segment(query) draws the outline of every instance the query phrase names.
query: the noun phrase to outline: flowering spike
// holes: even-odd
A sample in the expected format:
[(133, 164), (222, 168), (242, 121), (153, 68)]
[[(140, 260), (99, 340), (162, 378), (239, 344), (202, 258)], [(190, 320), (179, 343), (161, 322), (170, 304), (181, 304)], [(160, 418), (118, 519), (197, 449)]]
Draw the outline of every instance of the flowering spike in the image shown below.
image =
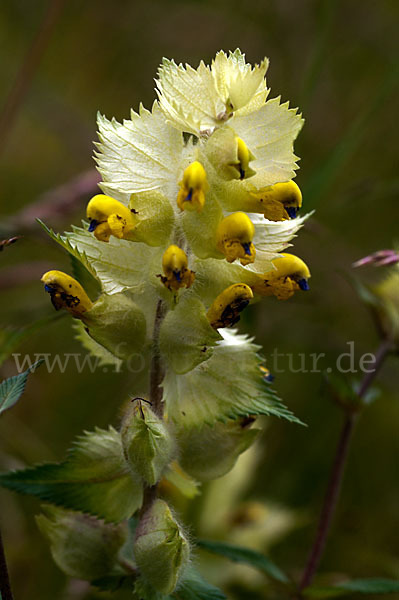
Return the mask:
[(296, 218), (298, 210), (302, 207), (302, 194), (300, 189), (296, 183), (292, 181), (279, 183), (267, 187), (256, 192), (252, 192), (250, 195), (255, 201), (254, 211), (259, 212), (263, 212), (266, 219), (276, 221)]
[(176, 291), (183, 287), (189, 288), (193, 284), (195, 277), (195, 273), (188, 268), (188, 259), (186, 253), (182, 249), (175, 245), (170, 245), (163, 255), (162, 262), (163, 271), (165, 276), (159, 275), (163, 284), (170, 290)]
[(290, 254), (284, 253), (272, 261), (275, 269), (259, 276), (259, 281), (252, 286), (253, 291), (258, 294), (265, 296), (271, 296), (273, 295), (282, 300), (287, 300), (298, 290), (309, 291), (308, 280), (311, 276), (307, 265), (299, 258)]
[(108, 242), (111, 235), (121, 239), (128, 239), (129, 233), (133, 230), (135, 223), (134, 215), (130, 209), (116, 199), (106, 195), (98, 194), (91, 199), (87, 206), (87, 216), (90, 220), (89, 231), (92, 231), (98, 240)]
[(52, 303), (56, 310), (63, 308), (70, 312), (74, 317), (81, 318), (82, 314), (92, 308), (93, 304), (83, 288), (74, 278), (58, 270), (52, 270), (47, 272), (42, 276), (41, 280), (45, 285), (45, 289), (50, 295)]
[(224, 254), (226, 259), (230, 263), (239, 258), (243, 266), (254, 262), (256, 253), (255, 247), (252, 242), (255, 232), (255, 228), (252, 222), (246, 213), (242, 212), (236, 212), (224, 218), (220, 223), (217, 230), (217, 249)]
[(202, 164), (198, 161), (193, 161), (184, 171), (182, 181), (179, 183), (180, 187), (177, 198), (177, 204), (181, 211), (186, 209), (191, 210), (197, 210), (197, 212), (201, 212), (205, 203), (205, 195), (209, 188), (207, 180), (206, 172)]
[(232, 326), (240, 320), (240, 313), (248, 304), (253, 297), (253, 293), (250, 287), (242, 282), (238, 284), (234, 284), (225, 289), (214, 301), (208, 311), (207, 317), (212, 327), (217, 328)]

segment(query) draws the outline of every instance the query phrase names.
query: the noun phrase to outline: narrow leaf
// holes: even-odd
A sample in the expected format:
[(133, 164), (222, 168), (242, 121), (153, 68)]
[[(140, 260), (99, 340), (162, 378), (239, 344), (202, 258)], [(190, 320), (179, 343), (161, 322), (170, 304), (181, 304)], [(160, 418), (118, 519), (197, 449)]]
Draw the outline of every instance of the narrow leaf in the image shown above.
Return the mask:
[(177, 590), (172, 594), (172, 598), (179, 600), (226, 600), (225, 594), (218, 588), (205, 581), (198, 572), (191, 568), (186, 571), (183, 581), (178, 586)]
[(22, 470), (0, 474), (0, 485), (19, 492), (35, 496), (44, 501), (66, 508), (79, 511), (103, 518), (106, 521), (118, 522), (129, 517), (142, 505), (142, 483), (132, 473), (124, 459), (119, 433), (111, 427), (107, 430), (97, 429), (93, 432), (87, 432), (78, 440), (70, 451), (65, 461), (60, 463), (49, 463)]
[(234, 562), (246, 564), (251, 566), (259, 570), (268, 575), (275, 580), (284, 583), (288, 583), (289, 579), (279, 567), (261, 553), (248, 548), (233, 545), (226, 543), (203, 540), (197, 540), (197, 545), (201, 548), (209, 552), (223, 556)]
[(24, 391), (29, 373), (34, 372), (36, 368), (43, 363), (43, 359), (41, 359), (36, 362), (24, 372), (3, 381), (0, 385), (0, 414), (15, 405)]
[(321, 587), (315, 586), (311, 586), (304, 591), (304, 596), (310, 598), (331, 598), (346, 595), (349, 593), (354, 593), (366, 595), (371, 594), (387, 594), (399, 592), (399, 580), (394, 580), (382, 578), (371, 578), (369, 579), (362, 579), (352, 580), (334, 585), (335, 586), (325, 586)]

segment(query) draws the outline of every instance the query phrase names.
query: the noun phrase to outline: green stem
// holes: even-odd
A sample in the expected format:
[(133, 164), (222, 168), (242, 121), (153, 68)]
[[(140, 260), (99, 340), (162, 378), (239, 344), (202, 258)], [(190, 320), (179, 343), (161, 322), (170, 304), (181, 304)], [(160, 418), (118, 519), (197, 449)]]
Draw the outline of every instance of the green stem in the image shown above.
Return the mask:
[(0, 600), (13, 600), (13, 595), (11, 589), (8, 571), (6, 559), (1, 532), (0, 533)]
[[(326, 544), (332, 521), (339, 498), (345, 468), (349, 451), (349, 447), (357, 417), (356, 413), (350, 412), (346, 416), (338, 443), (333, 463), (325, 496), (320, 515), (316, 536), (299, 586), (299, 594), (310, 585), (316, 573), (325, 549)], [(373, 370), (366, 374), (361, 383), (357, 394), (359, 399), (363, 399), (370, 387), (381, 367), (392, 346), (390, 340), (384, 339), (381, 343), (375, 355)]]

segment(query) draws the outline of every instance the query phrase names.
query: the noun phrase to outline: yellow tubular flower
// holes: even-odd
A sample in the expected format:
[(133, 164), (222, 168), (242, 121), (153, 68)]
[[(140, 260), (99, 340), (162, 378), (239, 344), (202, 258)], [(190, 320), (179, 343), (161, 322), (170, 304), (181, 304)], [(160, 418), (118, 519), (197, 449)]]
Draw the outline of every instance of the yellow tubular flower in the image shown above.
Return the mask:
[(197, 210), (197, 212), (201, 212), (205, 203), (205, 195), (209, 188), (206, 172), (202, 164), (198, 161), (193, 161), (184, 171), (182, 181), (179, 183), (180, 187), (177, 198), (177, 204), (180, 210)]
[(276, 268), (260, 276), (259, 281), (252, 286), (253, 291), (258, 294), (265, 296), (276, 296), (278, 299), (285, 300), (291, 297), (297, 290), (301, 290), (305, 291), (309, 290), (308, 280), (311, 276), (307, 265), (299, 258), (293, 255), (284, 253), (279, 257), (273, 260), (272, 262)]
[(256, 253), (255, 247), (252, 242), (255, 232), (255, 228), (252, 222), (246, 213), (242, 212), (236, 212), (224, 218), (220, 223), (217, 230), (217, 247), (219, 251), (225, 255), (226, 259), (230, 263), (239, 258), (243, 266), (254, 262)]
[(248, 304), (253, 297), (253, 293), (250, 287), (243, 283), (234, 284), (225, 289), (222, 293), (218, 295), (207, 312), (207, 318), (213, 328), (218, 328), (231, 326), (238, 322), (240, 318), (240, 313)]
[(236, 139), (237, 145), (237, 161), (233, 162), (230, 166), (233, 166), (238, 172), (240, 180), (253, 176), (256, 172), (249, 167), (249, 162), (256, 159), (245, 143), (241, 138), (237, 137)]
[(302, 205), (302, 194), (297, 184), (293, 180), (276, 184), (250, 194), (256, 205), (255, 211), (264, 213), (265, 218), (274, 221), (278, 221), (295, 218)]
[(183, 287), (189, 288), (193, 284), (195, 277), (195, 273), (188, 268), (188, 259), (186, 254), (182, 249), (175, 245), (170, 245), (163, 255), (162, 262), (163, 271), (165, 276), (159, 275), (163, 284), (170, 290), (176, 291)]
[(92, 231), (97, 239), (101, 241), (108, 242), (111, 234), (120, 239), (128, 239), (130, 232), (134, 229), (135, 221), (134, 213), (127, 207), (116, 199), (106, 195), (99, 194), (93, 197), (89, 202), (87, 206), (87, 216), (90, 220), (89, 231)]
[(70, 312), (74, 317), (81, 318), (82, 314), (92, 308), (93, 304), (82, 287), (75, 279), (60, 271), (56, 270), (52, 270), (47, 272), (42, 276), (41, 280), (45, 285), (45, 289), (50, 295), (52, 303), (56, 310), (63, 308)]

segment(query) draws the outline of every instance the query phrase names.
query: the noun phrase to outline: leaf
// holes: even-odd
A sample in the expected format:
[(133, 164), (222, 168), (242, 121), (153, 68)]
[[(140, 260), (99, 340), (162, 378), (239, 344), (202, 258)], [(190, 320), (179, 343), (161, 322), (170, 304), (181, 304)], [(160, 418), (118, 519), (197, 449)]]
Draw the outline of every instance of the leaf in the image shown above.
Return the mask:
[(218, 115), (225, 113), (226, 107), (222, 99), (218, 96), (211, 71), (202, 61), (197, 69), (193, 69), (190, 65), (177, 65), (175, 61), (164, 58), (158, 72), (159, 78), (156, 82), (160, 106), (167, 120), (180, 130), (198, 135), (203, 130), (213, 130), (218, 121)]
[(66, 510), (58, 507), (47, 505), (43, 507), (43, 513), (36, 517), (36, 521), (41, 532), (49, 543), (54, 561), (63, 572), (72, 577), (89, 581), (109, 575), (125, 575), (124, 571), (119, 563), (119, 554), (127, 539), (128, 533), (127, 523), (111, 524), (79, 512)]
[(50, 228), (47, 227), (44, 222), (37, 218), (37, 221), (52, 240), (56, 242), (64, 248), (67, 252), (73, 256), (80, 262), (84, 265), (91, 275), (96, 276), (95, 270), (91, 266), (86, 257), (85, 254), (80, 252), (78, 248), (72, 246), (68, 240), (67, 237), (55, 232)]
[(100, 283), (90, 272), (84, 265), (84, 264), (73, 255), (70, 255), (71, 262), (72, 266), (73, 275), (76, 280), (80, 283), (88, 295), (93, 302), (98, 299), (98, 298), (101, 293), (101, 287)]
[(179, 584), (177, 589), (171, 596), (177, 600), (226, 600), (226, 596), (221, 590), (205, 581), (197, 571), (192, 568), (188, 568), (184, 574), (183, 579)]
[(110, 365), (115, 367), (115, 372), (120, 372), (123, 362), (123, 361), (115, 356), (103, 346), (97, 342), (86, 332), (84, 323), (75, 319), (74, 318), (72, 326), (76, 333), (75, 339), (79, 340), (83, 347), (88, 351), (90, 355), (95, 357), (99, 360), (95, 366), (100, 367)]
[(151, 247), (146, 244), (111, 237), (108, 243), (97, 240), (92, 233), (83, 228), (72, 226), (72, 232), (66, 232), (62, 238), (64, 247), (78, 257), (84, 257), (85, 265), (93, 275), (99, 279), (105, 292), (110, 295), (130, 289), (134, 292), (141, 292), (151, 270), (151, 265), (154, 260), (158, 260), (160, 270), (162, 249)]
[(157, 103), (155, 101), (151, 112), (140, 106), (139, 114), (131, 111), (131, 120), (124, 120), (122, 125), (114, 119), (110, 121), (98, 113), (99, 142), (97, 146), (99, 151), (95, 152), (98, 168), (108, 188), (127, 193), (141, 192), (161, 188), (174, 180), (178, 182), (180, 160), (183, 149), (183, 136), (167, 122)]
[(288, 583), (289, 580), (285, 573), (273, 562), (261, 553), (254, 550), (226, 543), (204, 540), (197, 540), (197, 546), (209, 552), (223, 556), (234, 562), (246, 564), (251, 566), (261, 571), (273, 579), (283, 583)]
[(202, 362), (208, 360), (213, 353), (213, 349), (217, 341), (223, 338), (211, 327), (207, 318), (205, 308), (201, 301), (188, 291), (183, 297), (175, 308), (167, 313), (160, 330), (160, 348), (168, 365), (177, 373), (186, 373)]
[(266, 102), (259, 110), (243, 116), (235, 116), (229, 121), (229, 125), (239, 137), (243, 139), (248, 147), (255, 156), (255, 160), (251, 162), (251, 168), (257, 172), (251, 179), (251, 185), (258, 189), (280, 182), (292, 179), (295, 175), (297, 157), (293, 151), (293, 143), (302, 128), (304, 121), (296, 109), (290, 109), (288, 102), (280, 105), (280, 96)]
[(399, 592), (399, 580), (395, 580), (380, 578), (371, 578), (369, 579), (365, 579), (351, 580), (331, 586), (324, 586), (320, 587), (316, 586), (311, 586), (303, 591), (303, 595), (308, 598), (331, 598), (346, 595), (353, 593), (368, 595), (369, 594), (387, 594)]
[(172, 462), (163, 475), (162, 484), (165, 488), (169, 484), (175, 488), (184, 496), (191, 499), (200, 494), (200, 483), (188, 475), (180, 466), (176, 461)]
[(214, 424), (215, 420), (225, 422), (230, 419), (255, 415), (275, 415), (297, 423), (301, 423), (283, 404), (269, 384), (264, 382), (259, 366), (263, 359), (257, 354), (259, 348), (249, 338), (229, 329), (218, 329), (224, 339), (216, 345), (210, 358), (187, 373), (178, 376), (169, 368), (163, 382), (165, 409), (168, 418), (180, 426), (199, 427), (205, 423)]
[(0, 385), (0, 414), (15, 405), (24, 391), (28, 376), (30, 373), (35, 371), (37, 367), (41, 365), (44, 361), (41, 359), (37, 361), (24, 372), (3, 381)]
[(69, 452), (66, 460), (60, 463), (48, 463), (21, 470), (0, 474), (0, 485), (9, 489), (38, 497), (42, 500), (66, 508), (79, 511), (103, 518), (107, 522), (118, 522), (129, 517), (142, 505), (142, 483), (133, 476), (124, 459), (119, 433), (110, 426), (109, 430), (97, 429), (93, 432), (86, 432), (77, 441)]

